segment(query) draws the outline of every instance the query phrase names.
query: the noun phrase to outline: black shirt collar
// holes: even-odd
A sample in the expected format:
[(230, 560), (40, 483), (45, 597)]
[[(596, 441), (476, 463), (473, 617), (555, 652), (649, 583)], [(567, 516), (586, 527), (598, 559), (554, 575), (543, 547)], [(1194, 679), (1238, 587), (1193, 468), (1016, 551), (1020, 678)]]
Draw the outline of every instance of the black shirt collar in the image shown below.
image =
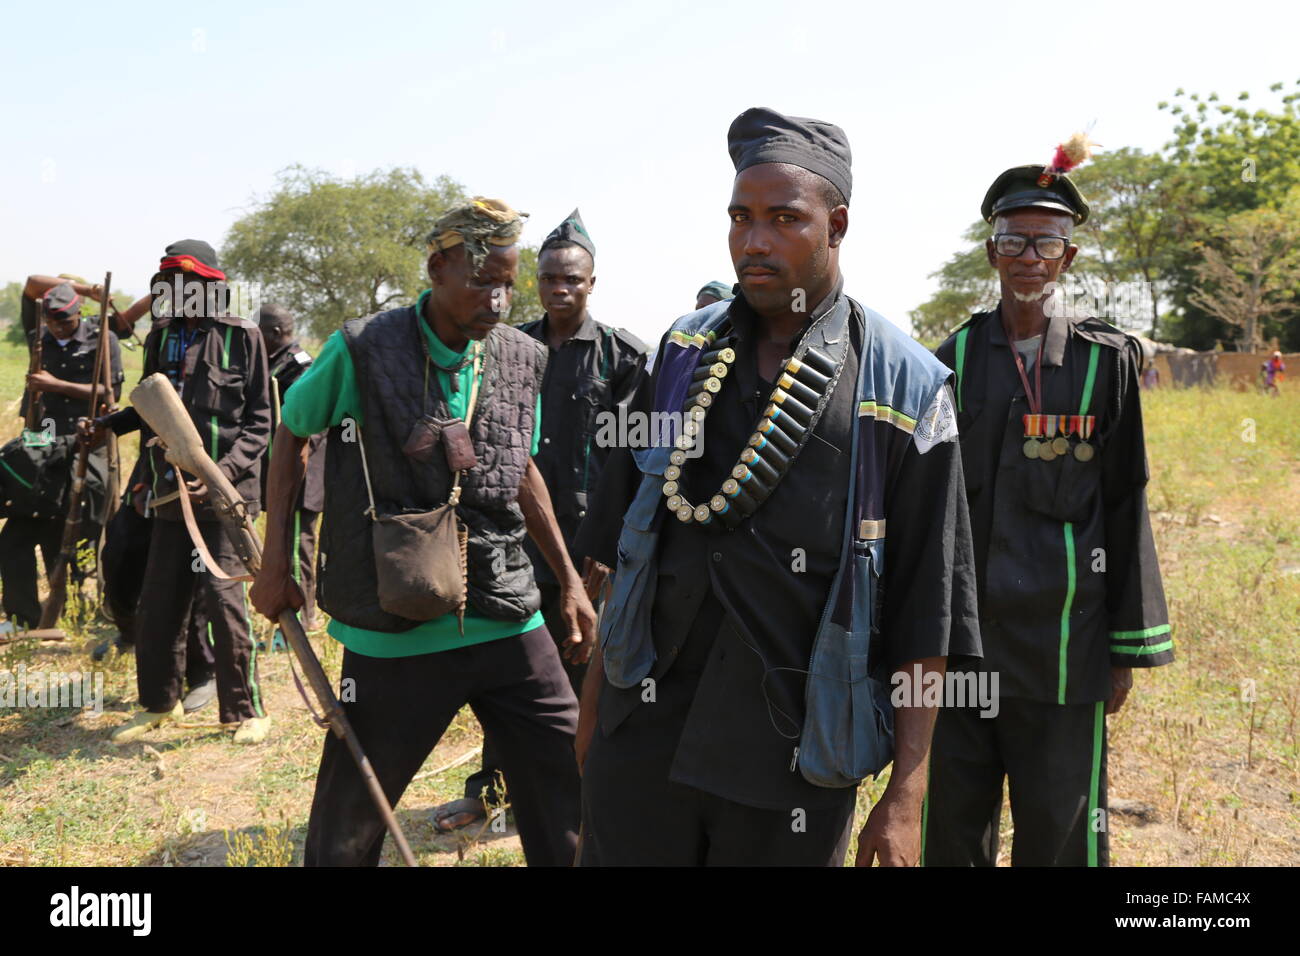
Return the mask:
[[(571, 339), (578, 340), (595, 340), (599, 338), (599, 329), (589, 310)], [(534, 327), (531, 334), (535, 339), (549, 345), (549, 313), (545, 313), (542, 318)]]

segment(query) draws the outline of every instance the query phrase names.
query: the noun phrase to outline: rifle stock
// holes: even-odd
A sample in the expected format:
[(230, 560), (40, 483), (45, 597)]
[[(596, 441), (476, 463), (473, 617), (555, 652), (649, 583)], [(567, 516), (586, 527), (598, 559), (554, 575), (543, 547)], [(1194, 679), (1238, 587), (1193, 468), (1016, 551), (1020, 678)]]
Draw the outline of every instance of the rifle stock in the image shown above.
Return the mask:
[[(200, 437), (178, 394), (165, 375), (154, 373), (141, 382), (131, 393), (132, 404), (158, 437), (164, 448), (167, 460), (180, 471), (187, 472), (207, 485), (209, 498), (246, 569), (254, 575), (260, 570), (262, 553), (260, 541), (242, 500), (229, 480), (205, 451)], [(405, 862), (412, 867), (418, 865), (369, 761), (294, 611), (286, 608), (278, 617), (278, 622), (289, 646), (302, 667), (308, 683), (324, 714), (324, 722), (346, 745), (370, 791), (371, 795)]]

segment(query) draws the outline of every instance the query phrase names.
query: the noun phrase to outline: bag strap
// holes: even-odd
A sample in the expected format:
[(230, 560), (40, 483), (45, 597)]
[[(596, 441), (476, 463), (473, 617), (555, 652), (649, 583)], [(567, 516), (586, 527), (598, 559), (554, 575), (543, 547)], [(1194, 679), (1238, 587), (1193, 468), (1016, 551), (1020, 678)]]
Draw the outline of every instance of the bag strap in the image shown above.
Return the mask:
[[(472, 370), (470, 396), (466, 414), (465, 423), (468, 431), (476, 407), (482, 364), (482, 356), (479, 342), (473, 342), (475, 352)], [(369, 473), (361, 424), (357, 423), (358, 440), (369, 503), (368, 511), (373, 521), (377, 519), (373, 489)], [(461, 470), (457, 470), (454, 474), (452, 488), (448, 503), (454, 505), (459, 503)], [(426, 374), (429, 365), (426, 361)]]

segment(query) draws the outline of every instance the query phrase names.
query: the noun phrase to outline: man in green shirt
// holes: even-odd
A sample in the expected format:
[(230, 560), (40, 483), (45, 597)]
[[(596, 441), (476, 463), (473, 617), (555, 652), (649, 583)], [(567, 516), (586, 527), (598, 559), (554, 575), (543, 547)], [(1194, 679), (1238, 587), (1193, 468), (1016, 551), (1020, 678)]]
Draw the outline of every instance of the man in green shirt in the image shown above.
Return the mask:
[[(569, 865), (576, 845), (579, 787), (572, 745), (578, 706), (539, 610), (540, 598), (522, 540), (529, 534), (562, 585), (561, 615), (574, 645), (595, 641), (595, 614), (565, 548), (547, 491), (530, 455), (537, 450), (544, 348), (499, 320), (509, 303), (518, 263), (519, 214), (502, 202), (480, 198), (454, 208), (437, 221), (429, 238), (429, 289), (411, 306), (347, 322), (285, 396), (267, 490), (267, 537), (263, 566), (250, 594), (256, 609), (270, 617), (303, 600), (290, 575), (292, 503), (304, 475), (307, 436), (329, 429), (317, 600), (331, 616), (329, 634), (345, 645), (340, 698), (390, 801), (395, 804), (462, 705), (467, 703), (500, 745), (502, 768), (529, 865)], [(371, 515), (429, 512), (457, 496), (456, 515), (467, 532), (464, 625), (454, 613), (417, 621), (392, 613), (378, 593)], [(305, 861), (310, 866), (378, 863), (385, 828), (342, 742), (326, 738), (308, 830)]]

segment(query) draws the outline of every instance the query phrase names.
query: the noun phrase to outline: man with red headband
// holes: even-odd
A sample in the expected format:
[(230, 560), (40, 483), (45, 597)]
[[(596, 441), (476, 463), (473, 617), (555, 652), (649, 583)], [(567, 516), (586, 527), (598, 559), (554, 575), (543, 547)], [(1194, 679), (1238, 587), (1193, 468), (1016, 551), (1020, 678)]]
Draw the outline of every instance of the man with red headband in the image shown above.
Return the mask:
[[(265, 739), (270, 725), (261, 700), (244, 583), (219, 579), (204, 568), (182, 518), (178, 494), (189, 493), (198, 527), (208, 552), (227, 575), (242, 573), (240, 562), (206, 498), (207, 489), (193, 479), (180, 489), (177, 474), (159, 447), (146, 445), (149, 507), (153, 517), (148, 561), (139, 602), (136, 659), (141, 712), (113, 732), (113, 743), (124, 744), (182, 714), (181, 688), (186, 662), (186, 619), (193, 601), (199, 601), (212, 638), (221, 722), (236, 728), (235, 743), (258, 743)], [(211, 246), (199, 240), (184, 240), (168, 246), (151, 286), (155, 323), (144, 345), (143, 378), (160, 371), (173, 382), (210, 454), (244, 500), (250, 514), (256, 514), (260, 499), (260, 465), (269, 439), (271, 419), (266, 349), (256, 323), (225, 313), (226, 280)], [(96, 422), (120, 435), (140, 428), (147, 442), (152, 432), (132, 407)]]

